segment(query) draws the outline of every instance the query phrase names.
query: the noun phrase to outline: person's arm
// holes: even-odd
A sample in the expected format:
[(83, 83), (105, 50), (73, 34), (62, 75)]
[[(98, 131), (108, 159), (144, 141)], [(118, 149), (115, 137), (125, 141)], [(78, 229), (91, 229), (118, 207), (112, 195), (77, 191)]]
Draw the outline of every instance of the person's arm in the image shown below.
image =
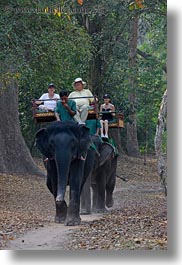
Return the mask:
[(70, 105), (65, 104), (65, 107), (68, 111), (71, 116), (74, 116), (76, 113), (76, 111), (74, 111), (68, 106)]
[(58, 112), (55, 112), (55, 116), (57, 121), (60, 121), (60, 117)]
[(65, 102), (62, 100), (62, 104), (65, 109), (67, 109), (70, 115), (70, 116), (74, 116), (76, 113), (76, 105), (75, 101), (72, 101), (71, 106), (70, 106)]
[[(112, 112), (115, 112), (115, 107), (112, 103)], [(112, 116), (115, 117), (115, 113), (112, 113)]]
[(34, 102), (36, 103), (35, 104), (39, 105), (44, 103), (43, 102), (43, 101), (38, 100)]
[[(100, 112), (104, 111), (103, 110), (103, 104), (101, 104), (100, 108)], [(102, 119), (102, 113), (99, 114), (99, 119)]]
[(55, 116), (57, 121), (60, 121), (61, 120), (59, 114), (59, 108), (58, 104), (60, 103), (57, 103), (55, 110)]
[(99, 135), (99, 130), (101, 129), (97, 128), (96, 131), (95, 135)]
[(35, 101), (35, 104), (39, 105), (44, 103), (44, 101), (41, 101), (47, 98), (44, 96), (47, 94), (43, 94), (39, 99), (40, 100)]
[(35, 100), (35, 104), (39, 105), (44, 103), (45, 102), (40, 100), (40, 99), (36, 101)]
[(99, 135), (99, 133), (101, 126), (100, 120), (96, 120), (96, 128), (97, 126), (95, 135)]
[(87, 95), (88, 97), (92, 97), (93, 98), (89, 98), (89, 102), (91, 103), (94, 102), (94, 97), (92, 93), (88, 88), (87, 90)]
[(73, 99), (70, 110), (68, 110), (71, 116), (74, 116), (75, 115), (77, 111), (76, 107), (76, 103)]

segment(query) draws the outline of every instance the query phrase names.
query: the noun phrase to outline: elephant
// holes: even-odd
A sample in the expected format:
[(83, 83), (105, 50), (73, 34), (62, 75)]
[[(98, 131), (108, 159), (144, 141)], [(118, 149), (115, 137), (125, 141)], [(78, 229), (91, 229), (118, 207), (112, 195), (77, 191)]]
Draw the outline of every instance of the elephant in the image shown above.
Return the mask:
[[(42, 154), (46, 157), (47, 181), (47, 186), (50, 191), (53, 195), (55, 200), (56, 209), (55, 222), (60, 223), (65, 222), (65, 225), (79, 225), (81, 221), (80, 214), (79, 215), (80, 207), (80, 196), (81, 188), (83, 185), (83, 175), (85, 162), (88, 149), (90, 145), (90, 139), (89, 130), (86, 126), (82, 126), (72, 121), (53, 121), (47, 128), (43, 128), (39, 130), (36, 134), (36, 146)], [(68, 183), (70, 187), (69, 198), (69, 205), (68, 207), (65, 198), (66, 187)]]
[[(107, 211), (105, 207), (106, 205), (108, 208), (112, 207), (114, 202), (113, 197), (113, 192), (115, 187), (116, 179), (117, 157), (114, 147), (110, 144), (106, 142), (102, 142), (98, 136), (91, 136), (93, 142), (96, 149), (92, 148), (92, 149), (88, 151), (84, 170), (84, 176), (86, 180), (81, 193), (81, 214), (91, 214), (91, 205), (92, 203), (92, 211), (97, 212), (103, 212)], [(91, 193), (90, 187), (92, 187), (92, 200), (91, 204)]]

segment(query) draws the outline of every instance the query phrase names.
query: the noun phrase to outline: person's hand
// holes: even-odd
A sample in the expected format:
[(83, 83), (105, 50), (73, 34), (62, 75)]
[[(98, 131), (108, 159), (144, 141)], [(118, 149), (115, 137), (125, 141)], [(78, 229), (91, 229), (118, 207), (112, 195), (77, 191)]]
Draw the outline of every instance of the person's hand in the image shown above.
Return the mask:
[(63, 104), (63, 105), (65, 109), (69, 109), (69, 107), (67, 103)]
[(62, 100), (62, 104), (64, 108), (68, 109), (69, 107), (67, 103), (66, 104), (65, 100)]

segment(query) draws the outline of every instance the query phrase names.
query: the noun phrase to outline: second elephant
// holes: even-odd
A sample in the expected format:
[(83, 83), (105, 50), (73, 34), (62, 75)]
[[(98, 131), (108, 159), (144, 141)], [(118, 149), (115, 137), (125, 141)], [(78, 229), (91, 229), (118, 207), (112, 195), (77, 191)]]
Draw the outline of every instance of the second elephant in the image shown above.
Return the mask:
[[(105, 206), (112, 207), (114, 202), (113, 197), (113, 193), (115, 186), (116, 179), (117, 157), (114, 147), (110, 144), (106, 142), (102, 142), (98, 136), (92, 136), (92, 141), (94, 145), (94, 148), (92, 148), (88, 151), (87, 158), (85, 164), (84, 175), (87, 179), (82, 190), (81, 197), (81, 214), (91, 214), (91, 204), (92, 206), (92, 211), (97, 212), (105, 212), (106, 210)], [(92, 187), (92, 199), (91, 196), (91, 192), (90, 187)]]

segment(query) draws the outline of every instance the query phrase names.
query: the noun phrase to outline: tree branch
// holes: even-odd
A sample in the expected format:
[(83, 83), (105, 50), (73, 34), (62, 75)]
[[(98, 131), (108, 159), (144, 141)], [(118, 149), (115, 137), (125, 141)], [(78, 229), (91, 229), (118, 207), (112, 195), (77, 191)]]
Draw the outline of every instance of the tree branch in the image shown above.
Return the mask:
[[(152, 55), (150, 54), (148, 54), (144, 52), (139, 49), (137, 49), (137, 54), (138, 54), (142, 57), (146, 59), (150, 58), (151, 57), (152, 59)], [(166, 64), (162, 66), (163, 71), (166, 73), (167, 73), (167, 68)], [(156, 62), (160, 63), (160, 61), (156, 58), (155, 57)]]

